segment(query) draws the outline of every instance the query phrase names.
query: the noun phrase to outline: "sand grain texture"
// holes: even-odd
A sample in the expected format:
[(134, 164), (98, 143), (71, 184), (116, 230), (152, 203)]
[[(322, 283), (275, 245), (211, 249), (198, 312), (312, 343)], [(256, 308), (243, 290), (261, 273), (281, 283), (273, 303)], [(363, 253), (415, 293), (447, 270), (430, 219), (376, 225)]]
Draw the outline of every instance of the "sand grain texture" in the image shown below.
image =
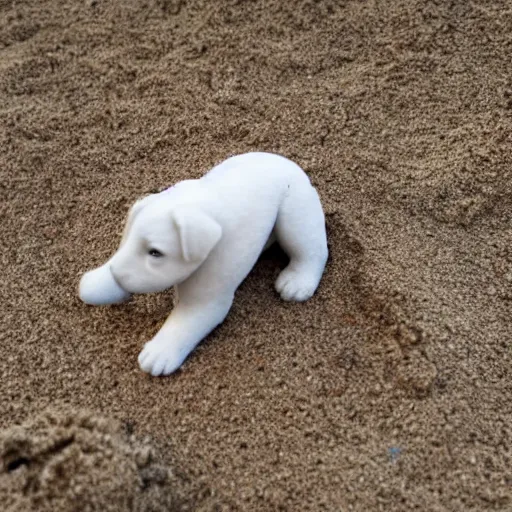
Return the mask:
[[(173, 471), (177, 505), (188, 510), (414, 510), (455, 511), (510, 510), (512, 506), (512, 224), (512, 8), (508, 1), (272, 1), (128, 0), (124, 2), (54, 0), (50, 2), (0, 2), (0, 232), (3, 275), (1, 293), (0, 426), (10, 428), (52, 405), (69, 405), (120, 420), (142, 438), (148, 434)], [(153, 380), (139, 371), (135, 359), (144, 342), (151, 338), (170, 311), (171, 293), (139, 297), (127, 306), (90, 309), (79, 302), (75, 289), (82, 272), (103, 262), (116, 247), (128, 207), (138, 197), (183, 179), (197, 177), (228, 155), (251, 150), (276, 151), (302, 164), (319, 191), (326, 213), (331, 259), (317, 295), (306, 304), (284, 304), (273, 290), (273, 282), (285, 262), (278, 252), (265, 255), (241, 287), (228, 319), (194, 354), (177, 376)]]

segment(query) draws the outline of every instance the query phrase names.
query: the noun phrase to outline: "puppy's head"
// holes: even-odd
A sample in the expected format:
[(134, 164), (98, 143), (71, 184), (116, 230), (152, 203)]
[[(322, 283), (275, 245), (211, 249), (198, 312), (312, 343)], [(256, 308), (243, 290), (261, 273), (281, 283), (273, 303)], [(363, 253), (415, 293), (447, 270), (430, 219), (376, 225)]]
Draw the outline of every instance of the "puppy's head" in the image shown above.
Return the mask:
[(111, 260), (111, 271), (118, 284), (126, 291), (132, 293), (148, 293), (162, 291), (187, 279), (205, 260), (222, 236), (221, 226), (209, 216), (196, 207), (190, 206), (169, 206), (158, 200), (135, 203), (129, 214), (121, 246)]

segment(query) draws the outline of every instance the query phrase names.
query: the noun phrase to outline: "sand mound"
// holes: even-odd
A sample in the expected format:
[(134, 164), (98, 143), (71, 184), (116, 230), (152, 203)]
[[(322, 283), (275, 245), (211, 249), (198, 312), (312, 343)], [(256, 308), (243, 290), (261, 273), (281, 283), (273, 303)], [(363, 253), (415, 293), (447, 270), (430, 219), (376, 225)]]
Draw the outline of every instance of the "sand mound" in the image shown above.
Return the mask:
[(12, 427), (0, 433), (0, 501), (5, 512), (16, 511), (112, 511), (172, 511), (173, 500), (169, 488), (169, 470), (154, 463), (152, 449), (146, 445), (137, 445), (130, 439), (126, 439), (114, 423), (106, 419), (95, 417), (81, 411), (75, 411), (67, 413), (48, 412), (19, 426)]

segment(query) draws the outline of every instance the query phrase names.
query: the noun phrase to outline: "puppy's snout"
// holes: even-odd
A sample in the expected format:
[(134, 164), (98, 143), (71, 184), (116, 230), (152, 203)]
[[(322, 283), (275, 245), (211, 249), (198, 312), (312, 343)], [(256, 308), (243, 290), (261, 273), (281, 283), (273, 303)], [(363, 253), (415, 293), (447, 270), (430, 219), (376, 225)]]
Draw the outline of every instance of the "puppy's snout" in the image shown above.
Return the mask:
[(130, 293), (123, 289), (114, 278), (112, 273), (108, 264), (88, 272), (82, 276), (79, 286), (79, 295), (82, 301), (87, 304), (96, 305), (103, 305), (124, 302), (130, 298)]

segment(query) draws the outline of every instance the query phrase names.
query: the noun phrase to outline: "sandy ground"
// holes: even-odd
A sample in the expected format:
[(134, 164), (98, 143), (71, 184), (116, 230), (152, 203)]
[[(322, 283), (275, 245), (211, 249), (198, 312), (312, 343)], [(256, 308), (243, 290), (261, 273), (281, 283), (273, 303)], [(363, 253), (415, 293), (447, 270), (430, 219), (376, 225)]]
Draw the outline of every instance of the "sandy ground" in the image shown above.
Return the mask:
[[(170, 485), (176, 510), (403, 511), (512, 510), (512, 7), (507, 0), (397, 1), (164, 0), (12, 2), (0, 0), (0, 190), (1, 290), (0, 425), (8, 442), (15, 424), (29, 421), (50, 406), (93, 413), (119, 421), (129, 434), (154, 446), (173, 472)], [(136, 355), (169, 313), (172, 293), (139, 297), (127, 306), (91, 309), (79, 302), (75, 289), (82, 272), (103, 262), (115, 250), (127, 208), (138, 196), (198, 175), (229, 155), (251, 150), (276, 151), (302, 164), (319, 190), (326, 212), (331, 258), (317, 296), (305, 304), (285, 304), (273, 290), (273, 281), (286, 262), (279, 252), (266, 253), (239, 290), (229, 319), (202, 344), (178, 375), (154, 380), (138, 370)], [(36, 506), (18, 471), (37, 471), (25, 460), (14, 462), (1, 452), (0, 485), (13, 504), (25, 492), (24, 507)], [(114, 493), (104, 485), (97, 488), (97, 504)], [(163, 499), (153, 510), (167, 510)], [(78, 449), (75, 442), (58, 450)]]

